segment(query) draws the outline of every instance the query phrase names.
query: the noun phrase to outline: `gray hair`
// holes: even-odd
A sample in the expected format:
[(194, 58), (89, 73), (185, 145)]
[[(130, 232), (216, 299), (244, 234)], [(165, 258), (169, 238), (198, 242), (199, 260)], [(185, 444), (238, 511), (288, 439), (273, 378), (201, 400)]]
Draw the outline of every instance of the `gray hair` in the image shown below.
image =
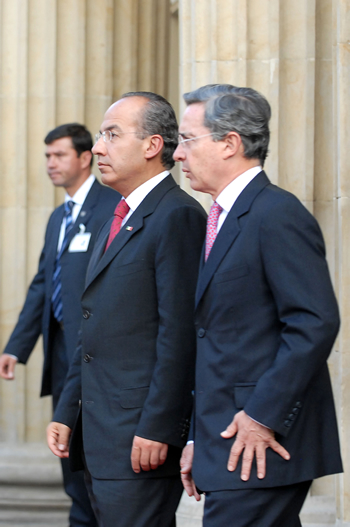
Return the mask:
[(144, 97), (148, 101), (143, 111), (139, 125), (141, 133), (146, 135), (161, 135), (164, 141), (164, 144), (161, 155), (161, 160), (164, 168), (171, 169), (174, 165), (173, 154), (178, 144), (178, 125), (174, 111), (170, 103), (163, 97), (152, 92), (140, 91), (124, 93), (121, 98), (134, 97)]
[(203, 102), (205, 107), (204, 125), (212, 132), (214, 141), (222, 140), (232, 130), (241, 136), (244, 149), (244, 156), (249, 159), (259, 159), (262, 166), (267, 156), (270, 135), (269, 126), (269, 121), (271, 117), (271, 107), (264, 96), (252, 88), (236, 87), (225, 84), (212, 84), (197, 89), (184, 95), (184, 99), (187, 105)]

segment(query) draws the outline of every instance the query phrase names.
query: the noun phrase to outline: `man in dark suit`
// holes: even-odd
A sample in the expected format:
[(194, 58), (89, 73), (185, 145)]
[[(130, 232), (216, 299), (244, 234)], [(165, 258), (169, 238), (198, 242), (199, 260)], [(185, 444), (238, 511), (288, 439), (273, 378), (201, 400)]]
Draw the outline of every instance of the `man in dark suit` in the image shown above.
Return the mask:
[(68, 440), (75, 421), (76, 409), (81, 397), (81, 415), (71, 439), (70, 456), (73, 465), (80, 467), (82, 447), (91, 499), (99, 523), (105, 527), (169, 527), (175, 525), (175, 513), (182, 491), (179, 469), (180, 454), (187, 437), (192, 406), (195, 354), (195, 333), (193, 323), (194, 298), (201, 247), (205, 236), (206, 214), (200, 205), (177, 185), (168, 171), (174, 164), (172, 157), (178, 141), (178, 127), (173, 109), (163, 97), (149, 92), (133, 92), (125, 95), (106, 112), (93, 152), (97, 156), (103, 182), (120, 192), (123, 197), (115, 212), (115, 219), (103, 228), (96, 243), (87, 274), (86, 286), (82, 299), (82, 338), (52, 423), (48, 428), (48, 445), (57, 456), (68, 456)]
[(183, 482), (188, 494), (200, 499), (198, 489), (206, 493), (204, 527), (232, 526), (239, 527), (300, 527), (299, 513), (313, 478), (342, 471), (334, 405), (328, 369), (326, 363), (339, 327), (338, 311), (325, 258), (324, 242), (317, 222), (295, 196), (271, 184), (262, 168), (268, 149), (270, 108), (265, 98), (253, 89), (213, 84), (184, 95), (187, 106), (180, 128), (180, 142), (173, 159), (180, 161), (193, 189), (211, 194), (214, 201), (208, 218), (206, 242), (202, 254), (196, 296), (195, 318), (197, 337), (197, 352), (195, 402), (191, 440), (184, 450), (181, 462)]
[[(113, 214), (114, 208), (120, 197), (116, 192), (101, 185), (91, 173), (92, 159), (92, 141), (90, 132), (82, 124), (70, 123), (55, 128), (45, 137), (47, 166), (48, 174), (55, 186), (66, 189), (65, 203), (54, 210), (47, 225), (44, 247), (41, 254), (38, 271), (29, 288), (25, 303), (15, 328), (0, 360), (0, 375), (6, 379), (13, 379), (16, 362), (26, 364), (39, 336), (43, 334), (44, 350), (44, 362), (41, 392), (41, 396), (52, 394), (54, 410), (57, 404), (72, 357), (76, 348), (81, 320), (80, 298), (84, 288), (86, 271), (96, 236), (100, 228)], [(83, 472), (71, 473), (67, 460), (62, 460), (62, 466), (65, 489), (73, 501), (70, 513), (70, 527), (87, 526), (92, 527), (97, 525), (88, 497), (84, 480)]]

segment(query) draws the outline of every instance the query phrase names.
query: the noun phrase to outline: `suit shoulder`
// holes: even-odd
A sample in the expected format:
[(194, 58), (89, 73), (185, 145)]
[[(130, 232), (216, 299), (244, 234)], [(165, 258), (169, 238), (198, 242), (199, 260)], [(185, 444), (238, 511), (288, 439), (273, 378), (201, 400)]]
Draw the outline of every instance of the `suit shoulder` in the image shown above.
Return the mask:
[(256, 210), (261, 220), (261, 229), (269, 235), (277, 230), (297, 231), (301, 234), (313, 233), (324, 244), (322, 232), (317, 220), (295, 195), (273, 184), (269, 184), (258, 197)]
[(183, 208), (188, 209), (192, 209), (198, 213), (206, 218), (207, 214), (202, 206), (195, 198), (191, 196), (177, 185), (177, 186), (171, 189), (164, 197), (163, 201), (163, 205), (167, 208), (169, 212), (174, 210)]
[(270, 216), (271, 217), (283, 215), (285, 216), (289, 214), (295, 214), (306, 219), (310, 219), (311, 221), (316, 222), (314, 217), (303, 204), (294, 194), (271, 183), (265, 187), (258, 197), (258, 205), (265, 208), (265, 213), (266, 217)]
[(119, 200), (120, 202), (121, 196), (121, 195), (116, 191), (112, 189), (101, 184), (100, 185), (100, 199), (105, 200), (116, 203), (117, 204)]

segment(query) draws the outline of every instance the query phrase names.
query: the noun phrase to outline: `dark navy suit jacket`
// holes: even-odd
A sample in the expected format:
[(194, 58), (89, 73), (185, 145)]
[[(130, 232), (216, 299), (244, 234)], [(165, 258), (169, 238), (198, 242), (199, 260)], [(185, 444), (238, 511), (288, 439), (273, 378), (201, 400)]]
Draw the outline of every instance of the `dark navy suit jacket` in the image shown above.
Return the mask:
[[(119, 193), (103, 186), (96, 179), (84, 202), (79, 215), (70, 233), (67, 246), (61, 258), (61, 274), (64, 332), (67, 355), (70, 362), (77, 345), (78, 334), (81, 323), (81, 296), (84, 289), (86, 272), (96, 237), (102, 225), (112, 216), (116, 205), (120, 199)], [(24, 306), (21, 312), (15, 328), (4, 351), (6, 353), (16, 355), (21, 363), (26, 363), (34, 347), (39, 336), (43, 334), (44, 350), (44, 361), (41, 396), (51, 394), (54, 388), (51, 384), (52, 340), (49, 335), (53, 320), (51, 313), (52, 278), (57, 251), (58, 239), (64, 212), (63, 204), (53, 211), (48, 223), (45, 236), (45, 243), (40, 258), (38, 271), (29, 288)], [(84, 224), (87, 232), (92, 234), (87, 252), (68, 252), (69, 241), (78, 233), (80, 224)]]
[[(339, 314), (325, 258), (324, 242), (317, 222), (295, 196), (271, 184), (262, 171), (251, 181), (238, 198), (219, 232), (207, 262), (202, 260), (196, 295), (197, 356), (194, 423), (194, 452), (193, 475), (196, 484), (202, 491), (283, 486), (342, 471), (335, 412), (329, 375), (326, 362), (339, 329)], [(255, 464), (248, 482), (240, 480), (241, 465), (232, 473), (226, 469), (230, 450), (234, 439), (226, 440), (219, 436), (242, 408), (252, 418), (274, 430), (278, 441), (288, 450), (292, 458), (287, 462), (269, 448), (267, 452), (267, 474), (264, 480), (257, 480)]]
[[(194, 382), (195, 350), (195, 333), (193, 321), (194, 299), (200, 255), (206, 228), (206, 215), (199, 203), (182, 190), (169, 175), (148, 194), (115, 238), (106, 252), (104, 251), (110, 228), (110, 223), (103, 228), (96, 243), (87, 274), (87, 281), (82, 300), (83, 313), (82, 340), (67, 377), (67, 381), (53, 419), (73, 427), (76, 414), (76, 405), (81, 397), (84, 452), (87, 466), (93, 477), (103, 479), (133, 479), (163, 477), (179, 474), (179, 458), (187, 437), (192, 407), (192, 393)], [(131, 468), (130, 455), (134, 435), (169, 444), (169, 449), (166, 463), (155, 470), (135, 474)], [(70, 457), (74, 468), (79, 468), (79, 444), (81, 448), (81, 430), (75, 429), (71, 443)]]

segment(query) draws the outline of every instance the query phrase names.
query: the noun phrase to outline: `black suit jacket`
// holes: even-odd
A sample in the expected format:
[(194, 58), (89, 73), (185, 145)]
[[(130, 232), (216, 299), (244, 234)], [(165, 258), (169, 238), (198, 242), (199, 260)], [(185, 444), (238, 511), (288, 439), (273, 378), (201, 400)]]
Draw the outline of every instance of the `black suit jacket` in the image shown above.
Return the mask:
[[(81, 310), (80, 303), (85, 281), (86, 271), (97, 234), (102, 226), (113, 214), (116, 205), (120, 199), (119, 193), (102, 186), (96, 179), (84, 202), (79, 215), (69, 235), (69, 241), (65, 250), (61, 257), (61, 276), (64, 332), (67, 352), (69, 360), (73, 357), (77, 344), (79, 330), (81, 322)], [(41, 333), (43, 334), (44, 352), (44, 361), (41, 396), (52, 394), (51, 377), (51, 362), (52, 340), (49, 336), (53, 320), (51, 314), (52, 279), (57, 251), (58, 239), (64, 212), (64, 204), (54, 210), (49, 219), (45, 236), (45, 243), (40, 258), (38, 271), (29, 288), (24, 306), (21, 312), (15, 328), (4, 351), (6, 353), (16, 355), (21, 363), (26, 363)], [(70, 240), (78, 233), (80, 224), (84, 224), (87, 232), (92, 234), (87, 252), (69, 252), (68, 248)]]
[[(195, 484), (204, 491), (282, 486), (342, 471), (332, 391), (326, 362), (338, 331), (339, 316), (326, 262), (323, 238), (316, 220), (293, 195), (271, 184), (263, 171), (241, 193), (220, 230), (206, 264), (202, 261), (196, 296), (196, 310), (197, 352), (194, 430), (195, 451), (193, 469)], [(240, 480), (241, 465), (231, 474), (226, 467), (233, 440), (226, 440), (220, 437), (237, 412), (243, 409), (252, 418), (274, 430), (277, 439), (290, 453), (291, 461), (285, 461), (271, 449), (267, 450), (267, 474), (264, 480), (257, 480), (255, 464), (248, 482)]]
[[(104, 479), (125, 479), (169, 476), (178, 474), (181, 449), (187, 438), (192, 407), (192, 393), (194, 382), (195, 348), (195, 334), (193, 322), (194, 298), (200, 255), (206, 227), (206, 213), (195, 200), (178, 187), (172, 177), (168, 176), (149, 193), (118, 234), (106, 252), (104, 251), (110, 228), (110, 223), (103, 228), (96, 243), (87, 274), (86, 288), (82, 298), (83, 318), (81, 345), (78, 349), (67, 378), (67, 382), (53, 419), (73, 427), (77, 402), (81, 396), (84, 452), (88, 468), (94, 477)], [(131, 469), (130, 454), (134, 435), (169, 444), (167, 462), (156, 470), (135, 474)], [(74, 466), (79, 469), (79, 461), (76, 457), (76, 447), (82, 440), (77, 430), (73, 435), (70, 455)]]

